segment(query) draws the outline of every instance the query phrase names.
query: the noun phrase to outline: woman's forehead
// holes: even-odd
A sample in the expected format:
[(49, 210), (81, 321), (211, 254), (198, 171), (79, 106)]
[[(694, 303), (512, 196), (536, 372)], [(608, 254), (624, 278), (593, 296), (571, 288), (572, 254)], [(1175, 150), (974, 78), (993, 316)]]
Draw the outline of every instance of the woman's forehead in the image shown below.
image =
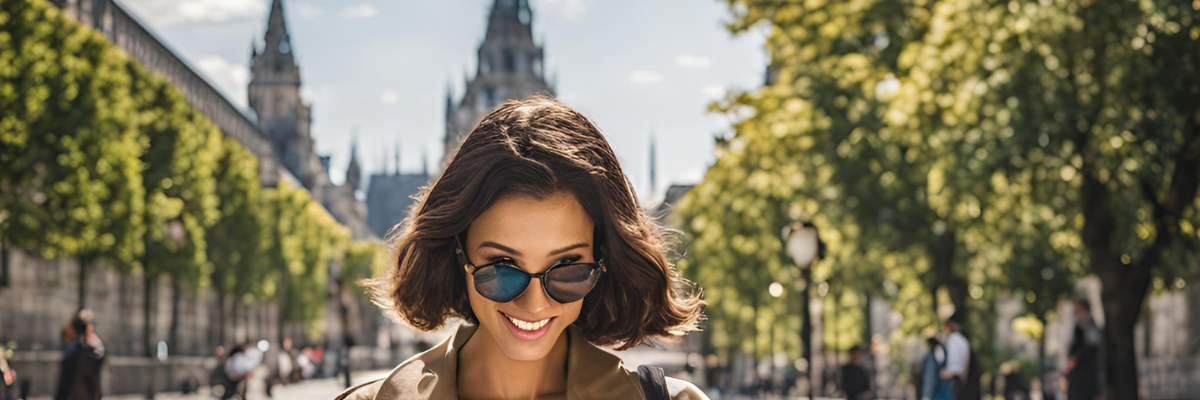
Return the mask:
[(495, 202), (470, 224), (467, 237), (467, 247), (476, 248), (486, 242), (496, 243), (514, 250), (523, 256), (538, 257), (547, 256), (552, 252), (579, 243), (592, 243), (593, 222), (579, 202), (569, 193), (560, 192), (544, 197), (537, 197), (525, 195), (516, 195), (504, 196)]

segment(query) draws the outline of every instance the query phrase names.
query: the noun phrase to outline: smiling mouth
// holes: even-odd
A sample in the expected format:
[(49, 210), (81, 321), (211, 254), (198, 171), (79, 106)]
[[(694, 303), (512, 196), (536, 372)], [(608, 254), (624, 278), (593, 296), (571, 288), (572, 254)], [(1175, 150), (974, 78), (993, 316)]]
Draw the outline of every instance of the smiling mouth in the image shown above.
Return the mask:
[(500, 313), (506, 322), (505, 324), (516, 337), (523, 340), (535, 340), (543, 336), (548, 330), (550, 323), (556, 317), (552, 317), (535, 321), (529, 321), (516, 318), (502, 312)]
[(502, 314), (519, 329), (526, 331), (537, 331), (550, 321), (553, 318), (548, 318), (537, 321), (528, 321), (516, 318), (503, 313)]

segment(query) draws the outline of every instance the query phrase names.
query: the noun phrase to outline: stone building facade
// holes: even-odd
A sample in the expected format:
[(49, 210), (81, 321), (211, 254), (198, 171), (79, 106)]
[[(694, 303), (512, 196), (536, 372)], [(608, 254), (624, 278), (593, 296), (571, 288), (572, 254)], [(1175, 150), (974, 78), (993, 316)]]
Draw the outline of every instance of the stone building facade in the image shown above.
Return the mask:
[(490, 11), (485, 36), (477, 51), (478, 62), (474, 77), (466, 78), (466, 90), (456, 102), (453, 92), (448, 88), (446, 97), (445, 116), (444, 154), (440, 165), (444, 167), (456, 152), (463, 139), (481, 120), (492, 109), (506, 100), (518, 98), (541, 92), (553, 94), (556, 89), (545, 79), (545, 63), (543, 47), (534, 41), (532, 30), (533, 12), (527, 0), (495, 0)]
[[(546, 80), (543, 47), (534, 41), (532, 30), (533, 11), (528, 0), (494, 0), (490, 10), (484, 39), (477, 49), (477, 66), (474, 76), (465, 78), (465, 91), (457, 98), (452, 88), (447, 88), (445, 103), (445, 130), (443, 139), (444, 149), (439, 169), (448, 164), (464, 138), (488, 112), (504, 101), (537, 93), (554, 93), (554, 86)], [(369, 225), (374, 234), (382, 237), (405, 218), (413, 202), (412, 197), (437, 177), (426, 171), (418, 173), (402, 173), (397, 164), (397, 171), (372, 174), (366, 196)]]

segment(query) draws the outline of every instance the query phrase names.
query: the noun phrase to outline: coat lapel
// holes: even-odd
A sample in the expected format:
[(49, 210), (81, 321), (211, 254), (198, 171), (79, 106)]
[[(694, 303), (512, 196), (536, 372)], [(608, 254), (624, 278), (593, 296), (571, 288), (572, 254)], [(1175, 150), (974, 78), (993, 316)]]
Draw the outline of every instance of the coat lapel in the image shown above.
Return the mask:
[[(457, 362), (459, 350), (476, 331), (476, 326), (463, 324), (451, 337), (427, 351), (413, 357), (399, 366), (385, 379), (373, 400), (457, 400)], [(625, 369), (620, 358), (588, 343), (580, 329), (572, 325), (567, 330), (568, 339), (567, 400), (617, 399), (642, 399), (635, 376)]]
[(581, 329), (573, 325), (568, 328), (569, 351), (568, 349), (567, 400), (618, 399), (643, 399), (636, 378), (623, 365), (623, 361), (618, 357), (587, 342)]

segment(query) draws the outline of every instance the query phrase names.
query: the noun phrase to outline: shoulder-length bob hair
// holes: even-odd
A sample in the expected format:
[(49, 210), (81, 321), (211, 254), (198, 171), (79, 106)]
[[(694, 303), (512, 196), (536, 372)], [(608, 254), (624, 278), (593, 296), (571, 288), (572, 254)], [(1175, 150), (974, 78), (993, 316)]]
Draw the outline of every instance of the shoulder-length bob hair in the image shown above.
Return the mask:
[(536, 95), (506, 102), (489, 113), (465, 139), (452, 160), (434, 184), (423, 191), (406, 219), (389, 234), (392, 253), (389, 277), (373, 280), (370, 285), (374, 300), (417, 329), (430, 330), (442, 327), (448, 317), (458, 317), (477, 324), (468, 300), (465, 271), (455, 258), (456, 238), (464, 235), (470, 224), (499, 198), (510, 195), (527, 195), (541, 198), (559, 192), (571, 193), (595, 223), (596, 256), (605, 259), (608, 269), (585, 299), (577, 324), (590, 343), (627, 349), (642, 343), (649, 337), (666, 338), (696, 330), (703, 304), (698, 290), (680, 276), (665, 254), (668, 245), (665, 230), (645, 215), (609, 144), (589, 119), (547, 95)]

